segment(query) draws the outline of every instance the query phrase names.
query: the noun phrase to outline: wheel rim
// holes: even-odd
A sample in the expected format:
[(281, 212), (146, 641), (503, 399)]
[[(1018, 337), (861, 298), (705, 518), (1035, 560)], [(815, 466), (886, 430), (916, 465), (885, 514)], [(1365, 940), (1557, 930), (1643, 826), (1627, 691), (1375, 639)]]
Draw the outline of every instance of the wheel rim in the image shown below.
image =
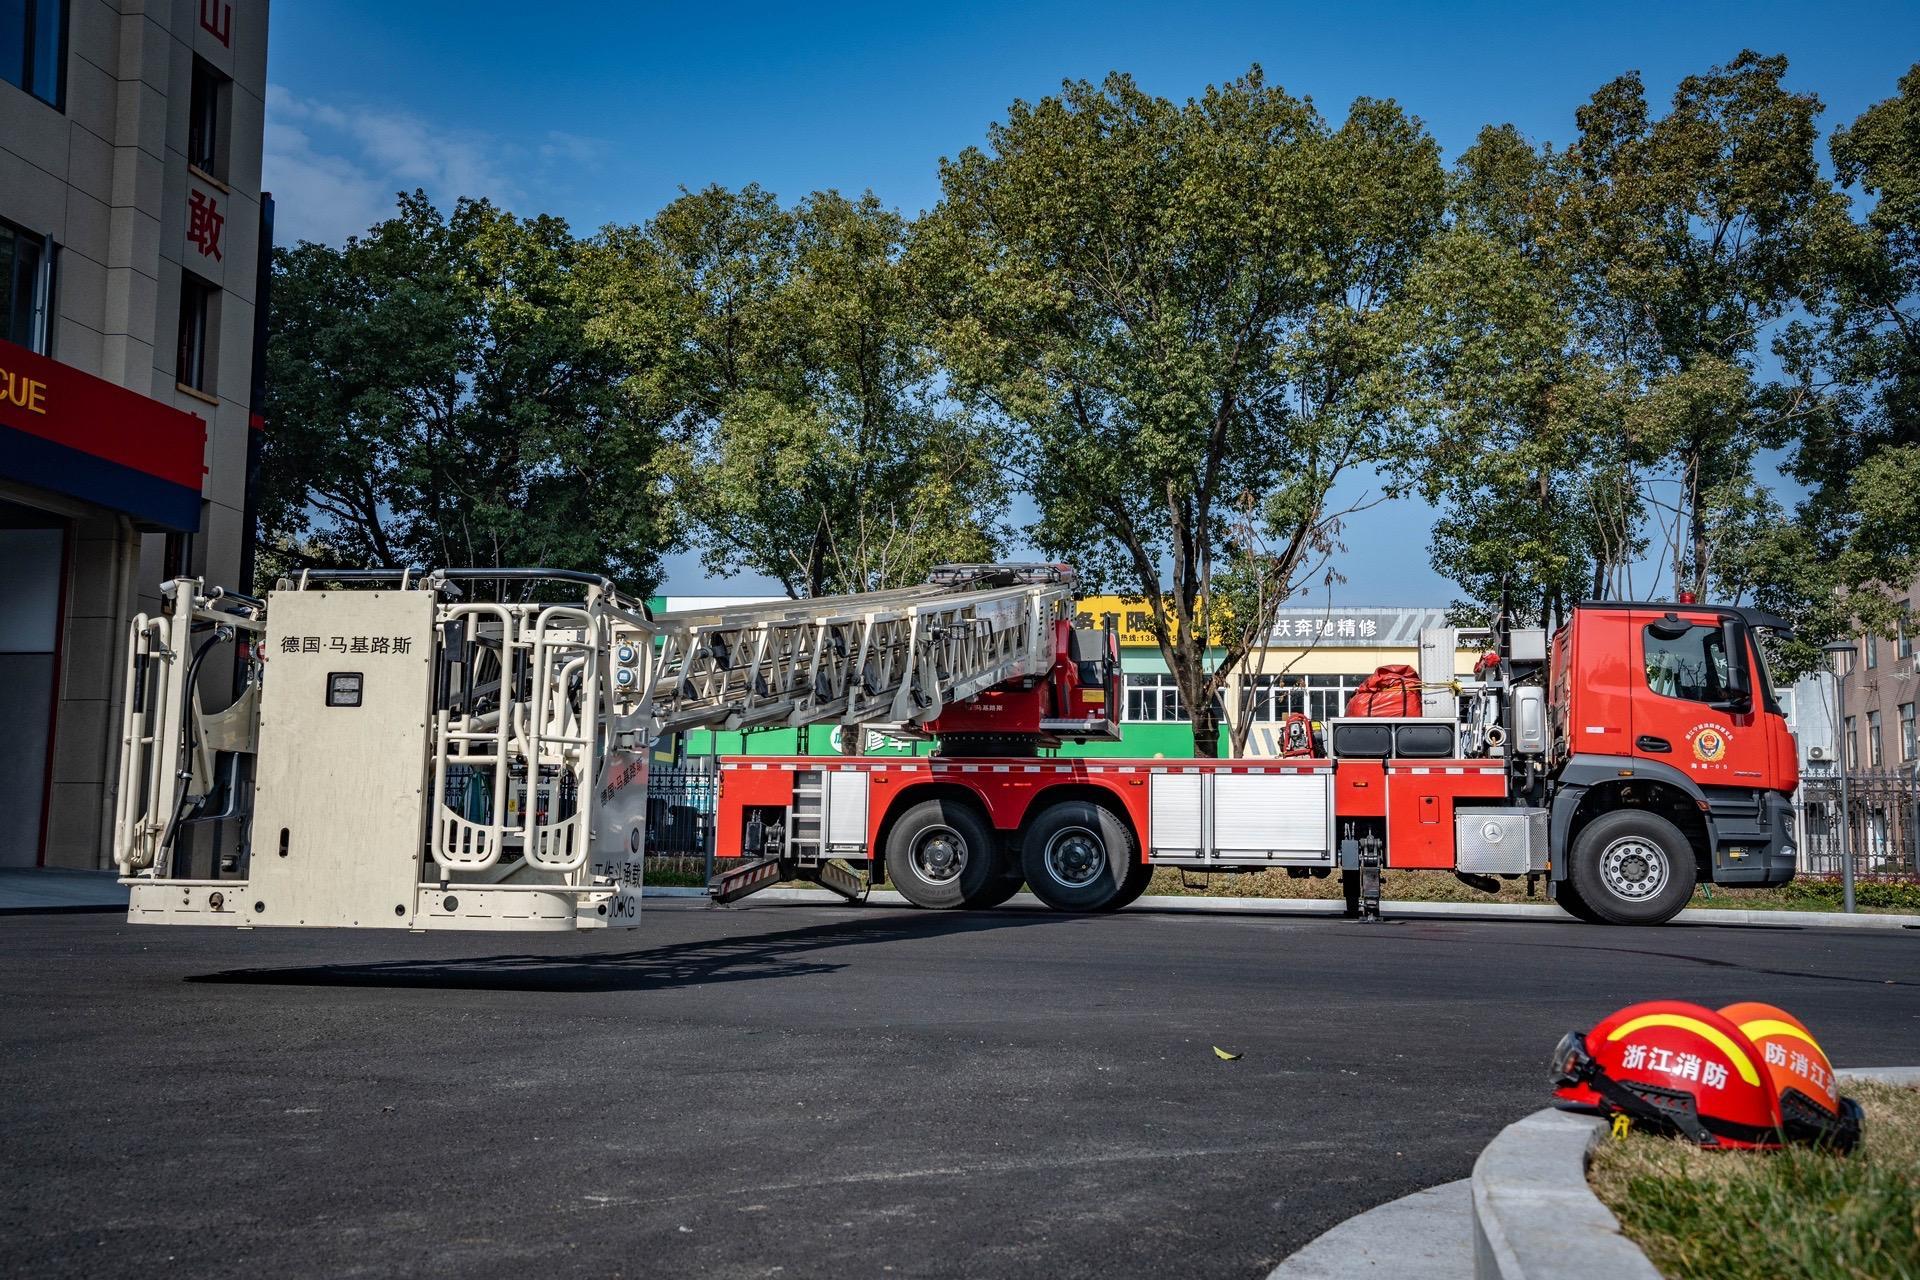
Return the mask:
[(1044, 851), (1044, 861), (1049, 875), (1064, 887), (1074, 889), (1084, 888), (1094, 883), (1107, 868), (1106, 848), (1096, 833), (1084, 827), (1069, 827), (1055, 834), (1048, 842)]
[(967, 861), (967, 842), (961, 834), (951, 827), (936, 825), (922, 832), (914, 841), (910, 855), (916, 874), (929, 884), (942, 885), (956, 882), (964, 871)]
[(1600, 862), (1602, 880), (1611, 894), (1628, 901), (1643, 901), (1658, 895), (1667, 885), (1670, 875), (1669, 861), (1664, 850), (1645, 838), (1634, 836), (1616, 839), (1603, 850)]

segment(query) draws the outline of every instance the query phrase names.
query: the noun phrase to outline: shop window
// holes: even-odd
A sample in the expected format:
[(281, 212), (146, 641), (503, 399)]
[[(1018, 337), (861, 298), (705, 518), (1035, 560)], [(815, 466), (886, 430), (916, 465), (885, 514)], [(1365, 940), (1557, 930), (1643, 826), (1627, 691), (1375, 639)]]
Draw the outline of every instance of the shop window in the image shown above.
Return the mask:
[(63, 109), (64, 61), (67, 14), (66, 0), (0, 0), (0, 77), (57, 109)]
[(48, 240), (11, 224), (0, 221), (0, 338), (42, 354), (48, 354), (50, 330), (48, 322), (52, 290), (53, 247)]
[(227, 144), (230, 103), (230, 80), (196, 57), (193, 66), (190, 100), (187, 158), (189, 164), (207, 176), (224, 182), (227, 174)]
[(183, 271), (181, 284), (176, 372), (176, 382), (182, 387), (210, 394), (214, 385), (215, 361), (213, 346), (217, 330), (219, 290)]

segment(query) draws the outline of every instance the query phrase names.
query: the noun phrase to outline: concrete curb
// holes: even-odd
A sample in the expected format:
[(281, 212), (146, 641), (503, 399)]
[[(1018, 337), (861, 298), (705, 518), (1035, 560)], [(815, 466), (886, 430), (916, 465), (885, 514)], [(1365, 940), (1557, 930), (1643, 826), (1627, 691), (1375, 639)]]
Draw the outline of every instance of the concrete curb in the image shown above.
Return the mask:
[[(1687, 909), (1677, 915), (1677, 923), (1805, 928), (1820, 927), (1920, 930), (1920, 915), (1862, 914), (1736, 909)], [(1343, 909), (1341, 902), (1324, 899), (1239, 898), (1165, 895), (1146, 895), (1125, 910), (1136, 912), (1339, 916)], [(1555, 905), (1449, 903), (1387, 901), (1382, 904), (1383, 916), (1402, 918), (1450, 918), (1529, 919), (1565, 923), (1573, 918)], [(781, 903), (846, 904), (836, 895), (816, 889), (770, 888), (753, 895), (744, 903)], [(702, 888), (664, 887), (645, 889), (644, 897), (704, 897)], [(882, 906), (909, 906), (897, 891), (873, 890), (866, 901)], [(1031, 894), (1021, 892), (1000, 909), (1045, 909)]]
[[(1659, 1280), (1659, 1274), (1636, 1245), (1622, 1234), (1617, 1219), (1592, 1192), (1585, 1177), (1590, 1153), (1607, 1135), (1608, 1125), (1598, 1117), (1576, 1115), (1548, 1108), (1503, 1129), (1476, 1161), (1471, 1179), (1475, 1280), (1604, 1280), (1615, 1276), (1634, 1280)], [(1920, 1086), (1920, 1066), (1836, 1069), (1840, 1079)]]
[(1660, 1280), (1659, 1274), (1636, 1245), (1623, 1235), (1617, 1219), (1593, 1193), (1586, 1180), (1587, 1153), (1608, 1134), (1608, 1124), (1598, 1117), (1574, 1115), (1547, 1107), (1507, 1127), (1480, 1153), (1471, 1176), (1474, 1277), (1481, 1280)]

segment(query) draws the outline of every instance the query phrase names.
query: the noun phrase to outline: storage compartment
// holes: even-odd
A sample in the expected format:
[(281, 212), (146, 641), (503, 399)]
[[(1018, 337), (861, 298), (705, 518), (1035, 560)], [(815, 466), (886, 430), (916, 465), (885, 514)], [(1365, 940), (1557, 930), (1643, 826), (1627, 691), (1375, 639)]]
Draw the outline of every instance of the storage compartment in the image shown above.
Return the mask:
[(1447, 722), (1427, 721), (1396, 724), (1394, 732), (1394, 756), (1401, 758), (1442, 759), (1453, 757), (1456, 753), (1456, 726)]
[(1547, 870), (1547, 810), (1543, 808), (1461, 808), (1455, 814), (1457, 870), (1485, 874), (1520, 874)]
[(1391, 722), (1383, 720), (1343, 720), (1333, 722), (1331, 730), (1331, 754), (1337, 758), (1359, 758), (1384, 759), (1391, 756), (1393, 747), (1393, 727)]
[(1333, 775), (1327, 771), (1300, 772), (1208, 771), (1155, 773), (1150, 780), (1149, 849), (1155, 860), (1199, 864), (1331, 865), (1333, 853)]

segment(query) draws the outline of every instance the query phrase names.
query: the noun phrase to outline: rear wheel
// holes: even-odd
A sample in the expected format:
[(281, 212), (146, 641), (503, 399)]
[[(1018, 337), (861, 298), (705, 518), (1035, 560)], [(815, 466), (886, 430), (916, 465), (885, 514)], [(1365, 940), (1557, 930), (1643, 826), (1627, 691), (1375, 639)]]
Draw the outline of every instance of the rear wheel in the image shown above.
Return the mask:
[(1132, 866), (1140, 860), (1133, 837), (1126, 824), (1109, 811), (1088, 801), (1065, 801), (1049, 807), (1033, 822), (1023, 841), (1023, 869), (1026, 882), (1037, 897), (1056, 910), (1082, 912), (1103, 910), (1113, 905), (1126, 886)]
[(1001, 861), (990, 827), (973, 807), (957, 801), (930, 798), (911, 807), (896, 820), (888, 836), (885, 853), (887, 874), (901, 894), (914, 905), (930, 909), (953, 909), (971, 904), (998, 882)]
[(990, 909), (1002, 905), (1018, 892), (1023, 883), (1019, 858), (1003, 845), (996, 845), (995, 856), (997, 870), (996, 875), (977, 896), (968, 898), (965, 905), (970, 909)]
[(1150, 863), (1136, 859), (1119, 894), (1107, 905), (1106, 910), (1118, 910), (1131, 904), (1144, 894), (1151, 881), (1153, 868)]
[(1591, 821), (1573, 842), (1568, 879), (1577, 896), (1598, 923), (1653, 925), (1669, 920), (1687, 904), (1695, 887), (1696, 871), (1693, 848), (1677, 827), (1659, 815), (1639, 810), (1617, 810)]

